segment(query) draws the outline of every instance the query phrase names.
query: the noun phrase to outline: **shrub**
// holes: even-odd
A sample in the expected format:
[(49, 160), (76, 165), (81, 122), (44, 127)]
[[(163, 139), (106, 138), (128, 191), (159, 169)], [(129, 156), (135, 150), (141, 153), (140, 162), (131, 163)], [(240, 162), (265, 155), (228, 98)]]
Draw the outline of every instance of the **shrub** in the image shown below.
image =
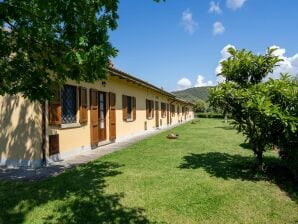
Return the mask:
[(285, 144), (279, 146), (279, 154), (282, 160), (286, 162), (287, 167), (291, 170), (294, 175), (296, 179), (297, 182), (298, 180), (298, 136), (296, 139)]

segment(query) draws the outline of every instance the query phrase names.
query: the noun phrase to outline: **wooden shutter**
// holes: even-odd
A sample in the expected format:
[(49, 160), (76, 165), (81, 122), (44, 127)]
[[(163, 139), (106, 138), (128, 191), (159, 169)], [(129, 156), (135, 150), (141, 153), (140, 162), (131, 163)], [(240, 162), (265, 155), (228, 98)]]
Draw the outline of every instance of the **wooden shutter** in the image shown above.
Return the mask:
[(146, 99), (146, 117), (148, 120), (149, 116), (149, 100)]
[(150, 101), (151, 107), (151, 118), (154, 118), (154, 101), (152, 100)]
[(116, 97), (115, 93), (110, 92), (109, 95), (109, 139), (111, 140), (115, 140), (116, 138)]
[(54, 97), (50, 102), (49, 100), (48, 114), (49, 112), (49, 125), (60, 125), (62, 120), (62, 115), (61, 98), (61, 91), (62, 90), (58, 89)]
[(175, 105), (171, 105), (171, 115), (172, 117), (175, 116)]
[(162, 118), (166, 117), (166, 104), (165, 103), (161, 103), (161, 114)]
[(59, 134), (55, 134), (57, 135), (49, 135), (49, 154), (50, 156), (56, 154), (58, 154), (60, 150), (59, 149)]
[(126, 121), (127, 121), (128, 117), (127, 110), (127, 96), (126, 95), (122, 95), (122, 102), (123, 116), (123, 120)]
[(80, 87), (79, 90), (79, 104), (80, 118), (79, 120), (81, 124), (84, 124), (88, 122), (87, 101), (87, 89), (83, 87)]
[(98, 116), (98, 94), (97, 90), (90, 89), (90, 126), (91, 142), (91, 146), (92, 148), (97, 147), (99, 139), (99, 130), (98, 125), (99, 127)]
[(132, 101), (133, 113), (133, 119), (135, 122), (136, 118), (136, 97), (132, 97)]

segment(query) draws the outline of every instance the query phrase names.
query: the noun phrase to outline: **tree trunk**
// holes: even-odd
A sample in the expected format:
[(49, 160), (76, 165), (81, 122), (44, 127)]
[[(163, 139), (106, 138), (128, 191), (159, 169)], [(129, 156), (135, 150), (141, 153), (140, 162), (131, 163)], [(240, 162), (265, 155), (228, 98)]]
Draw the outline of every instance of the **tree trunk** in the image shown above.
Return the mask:
[(42, 165), (45, 166), (46, 166), (46, 105), (45, 101), (43, 101), (41, 102), (42, 106), (42, 144), (41, 148), (42, 152)]
[(261, 148), (257, 148), (257, 163), (258, 169), (259, 171), (263, 171), (264, 166), (262, 165), (264, 165), (263, 162), (263, 150)]

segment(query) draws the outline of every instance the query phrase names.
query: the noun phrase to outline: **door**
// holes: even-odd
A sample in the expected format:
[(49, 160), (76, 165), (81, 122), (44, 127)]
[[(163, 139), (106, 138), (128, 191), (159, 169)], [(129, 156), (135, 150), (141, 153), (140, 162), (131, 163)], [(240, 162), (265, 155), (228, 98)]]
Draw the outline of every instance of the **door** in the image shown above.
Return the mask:
[(111, 93), (110, 91), (109, 96), (109, 139), (111, 140), (115, 140), (116, 138), (116, 97), (115, 93)]
[(171, 124), (170, 123), (170, 118), (169, 109), (169, 105), (168, 103), (166, 107), (167, 113), (167, 125)]
[(172, 126), (172, 113), (173, 107), (172, 109), (172, 104), (169, 105), (170, 113), (169, 111), (170, 119), (170, 123)]
[(105, 141), (106, 139), (106, 93), (104, 92), (99, 92), (99, 111), (98, 115), (99, 123), (99, 141)]
[(94, 148), (98, 146), (99, 137), (98, 112), (98, 91), (91, 89), (90, 90), (90, 116), (91, 140), (91, 147)]
[(159, 105), (158, 101), (155, 101), (155, 113), (156, 117), (155, 115), (156, 121), (156, 128), (160, 127), (159, 126)]

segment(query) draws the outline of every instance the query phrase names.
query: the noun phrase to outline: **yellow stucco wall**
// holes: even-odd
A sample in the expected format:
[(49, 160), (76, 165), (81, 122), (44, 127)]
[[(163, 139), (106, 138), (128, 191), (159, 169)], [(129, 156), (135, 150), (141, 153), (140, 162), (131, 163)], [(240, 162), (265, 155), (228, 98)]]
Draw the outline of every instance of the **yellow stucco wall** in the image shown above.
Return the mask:
[[(76, 86), (82, 86), (87, 88), (88, 119), (88, 123), (83, 125), (79, 125), (79, 110), (77, 110), (77, 123), (72, 125), (72, 127), (54, 126), (47, 126), (47, 140), (49, 135), (55, 134), (59, 134), (59, 140), (60, 154), (58, 158), (65, 158), (90, 149), (91, 136), (90, 131), (89, 90), (92, 88), (106, 93), (111, 92), (116, 93), (116, 141), (142, 133), (156, 128), (156, 117), (154, 109), (154, 118), (150, 119), (146, 119), (146, 99), (159, 102), (159, 124), (161, 121), (163, 127), (167, 126), (167, 117), (161, 118), (161, 102), (168, 104), (173, 103), (175, 106), (175, 116), (171, 116), (173, 125), (177, 124), (181, 121), (186, 121), (182, 115), (182, 108), (183, 104), (180, 102), (175, 102), (167, 96), (160, 93), (149, 88), (130, 82), (125, 79), (121, 79), (117, 76), (110, 76), (104, 86), (101, 81), (96, 83), (78, 83), (69, 80), (68, 84)], [(19, 96), (8, 96), (0, 97), (0, 123), (1, 127), (0, 134), (0, 160), (3, 165), (8, 162), (17, 165), (32, 165), (34, 163), (40, 163), (41, 157), (41, 108), (40, 104), (31, 102)], [(136, 120), (129, 122), (123, 121), (122, 100), (122, 95), (132, 96), (136, 97)], [(106, 133), (107, 141), (103, 143), (109, 143), (109, 112), (107, 112), (106, 119)], [(189, 105), (190, 112), (187, 116), (187, 120), (193, 118), (193, 114)], [(178, 117), (177, 108), (178, 104), (180, 108), (180, 113)], [(50, 153), (48, 149), (49, 145), (47, 141), (47, 154)], [(147, 124), (147, 130), (145, 130), (145, 121)]]
[[(103, 87), (102, 82), (92, 83), (82, 83), (78, 84), (71, 81), (67, 83), (76, 86), (82, 86), (88, 88), (88, 106), (89, 104), (89, 92), (90, 88), (107, 93), (112, 92), (116, 94), (116, 141), (124, 138), (133, 136), (145, 131), (145, 121), (147, 124), (147, 131), (156, 128), (156, 115), (151, 119), (146, 119), (146, 99), (157, 101), (159, 104), (159, 124), (161, 121), (163, 127), (167, 126), (167, 117), (161, 118), (161, 102), (168, 104), (172, 102), (173, 100), (166, 96), (146, 87), (135, 84), (124, 79), (120, 79), (119, 77), (111, 76)], [(88, 123), (81, 126), (78, 121), (79, 119), (79, 111), (77, 114), (77, 127), (71, 128), (63, 128), (55, 126), (50, 126), (48, 129), (48, 134), (59, 134), (60, 153), (65, 156), (70, 155), (70, 156), (78, 152), (90, 149), (90, 111), (88, 111)], [(122, 95), (132, 96), (136, 97), (136, 120), (127, 122), (123, 121), (122, 100)], [(107, 143), (109, 138), (109, 113), (107, 113), (106, 120), (106, 127)], [(177, 112), (172, 119), (172, 125), (179, 123)], [(174, 103), (177, 111), (178, 103)], [(183, 104), (179, 103), (181, 111), (182, 105)], [(182, 118), (182, 110), (180, 114)]]
[(0, 96), (0, 165), (17, 166), (36, 166), (40, 165), (41, 153), (41, 107), (39, 103), (35, 102), (31, 102), (20, 95), (12, 96), (4, 95), (6, 96)]

